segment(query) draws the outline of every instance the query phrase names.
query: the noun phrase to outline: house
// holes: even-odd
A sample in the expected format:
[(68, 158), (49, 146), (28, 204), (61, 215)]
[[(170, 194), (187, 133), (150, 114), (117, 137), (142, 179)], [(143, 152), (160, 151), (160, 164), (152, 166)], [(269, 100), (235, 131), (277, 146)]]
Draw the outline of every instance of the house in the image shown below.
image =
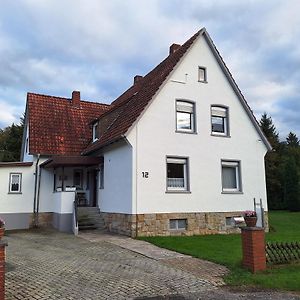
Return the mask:
[(83, 215), (98, 214), (103, 225), (107, 230), (133, 236), (188, 234), (204, 234), (236, 231), (232, 221), (246, 210), (253, 209), (253, 199), (261, 199), (267, 222), (267, 206), (264, 164), (264, 156), (271, 147), (261, 130), (252, 112), (205, 28), (203, 28), (182, 45), (171, 44), (169, 55), (157, 66), (145, 76), (135, 76), (133, 85), (109, 105), (80, 100), (80, 92), (74, 91), (70, 99), (28, 93), (21, 163), (0, 163), (0, 189), (1, 195), (0, 216), (6, 219), (8, 229), (29, 227), (35, 225), (51, 225), (63, 231), (70, 231), (76, 222), (79, 206), (85, 206)]

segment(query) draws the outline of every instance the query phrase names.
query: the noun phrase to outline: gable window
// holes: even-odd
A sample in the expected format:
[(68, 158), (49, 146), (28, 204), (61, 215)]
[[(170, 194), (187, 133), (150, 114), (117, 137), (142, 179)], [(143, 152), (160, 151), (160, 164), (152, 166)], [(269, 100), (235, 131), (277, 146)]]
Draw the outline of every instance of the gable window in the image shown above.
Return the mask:
[(195, 104), (191, 102), (185, 101), (181, 101), (177, 100), (176, 103), (176, 130), (182, 132), (190, 132), (194, 133), (195, 131)]
[(21, 173), (10, 173), (9, 182), (9, 193), (21, 193), (21, 189), (22, 175)]
[(188, 191), (189, 187), (188, 180), (188, 159), (186, 158), (179, 158), (167, 157), (167, 191)]
[(198, 81), (201, 82), (205, 82), (206, 84), (207, 80), (207, 76), (206, 69), (205, 67), (200, 67), (199, 65), (198, 70)]
[(242, 191), (241, 186), (241, 179), (240, 162), (238, 161), (230, 161), (222, 160), (221, 165), (222, 163), (222, 191), (225, 192), (240, 192)]
[(98, 140), (99, 138), (99, 137), (98, 122), (97, 124), (96, 122), (93, 126), (93, 142)]
[(228, 108), (220, 106), (212, 106), (211, 109), (211, 122), (212, 134), (214, 135), (229, 136), (228, 115)]

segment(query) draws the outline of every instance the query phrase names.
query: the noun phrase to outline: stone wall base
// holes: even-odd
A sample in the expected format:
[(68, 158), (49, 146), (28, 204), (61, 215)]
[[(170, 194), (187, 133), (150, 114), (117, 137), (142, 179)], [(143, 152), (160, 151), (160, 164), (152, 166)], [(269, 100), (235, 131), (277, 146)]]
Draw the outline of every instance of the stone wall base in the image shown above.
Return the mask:
[[(231, 218), (241, 216), (243, 212), (217, 212), (195, 213), (164, 213), (142, 214), (135, 215), (118, 213), (114, 213), (100, 212), (104, 219), (105, 225), (108, 231), (126, 235), (133, 237), (140, 236), (152, 236), (195, 235), (218, 234), (240, 233), (240, 229), (234, 225), (228, 224)], [(178, 230), (170, 229), (170, 219), (185, 219), (187, 225), (185, 230)], [(266, 224), (268, 224), (268, 215), (265, 213)], [(266, 231), (268, 231), (268, 227), (266, 227)]]
[[(41, 228), (49, 227), (53, 227), (53, 213), (51, 212), (40, 212), (38, 215), (38, 219), (37, 224), (38, 222), (38, 227), (43, 227)], [(34, 219), (35, 221), (35, 216), (33, 213), (31, 216), (30, 224), (30, 228), (33, 228), (35, 224)]]

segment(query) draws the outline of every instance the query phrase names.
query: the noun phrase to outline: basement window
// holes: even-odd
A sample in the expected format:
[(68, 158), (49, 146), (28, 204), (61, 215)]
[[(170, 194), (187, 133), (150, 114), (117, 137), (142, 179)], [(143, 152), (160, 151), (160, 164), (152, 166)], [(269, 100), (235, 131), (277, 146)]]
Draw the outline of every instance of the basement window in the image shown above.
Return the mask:
[(10, 173), (9, 178), (9, 193), (21, 193), (21, 189), (22, 175), (21, 173)]
[(187, 228), (187, 219), (170, 219), (170, 223), (169, 224), (170, 230), (186, 230)]

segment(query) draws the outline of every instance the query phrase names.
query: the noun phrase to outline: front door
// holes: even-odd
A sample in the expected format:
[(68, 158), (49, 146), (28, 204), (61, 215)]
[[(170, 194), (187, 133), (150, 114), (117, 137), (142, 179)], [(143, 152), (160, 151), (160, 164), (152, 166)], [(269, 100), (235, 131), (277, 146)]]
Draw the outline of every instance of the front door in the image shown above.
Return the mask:
[(91, 198), (90, 204), (91, 206), (96, 207), (97, 205), (97, 195), (98, 197), (97, 191), (98, 173), (96, 170), (91, 170), (90, 175), (90, 200)]

